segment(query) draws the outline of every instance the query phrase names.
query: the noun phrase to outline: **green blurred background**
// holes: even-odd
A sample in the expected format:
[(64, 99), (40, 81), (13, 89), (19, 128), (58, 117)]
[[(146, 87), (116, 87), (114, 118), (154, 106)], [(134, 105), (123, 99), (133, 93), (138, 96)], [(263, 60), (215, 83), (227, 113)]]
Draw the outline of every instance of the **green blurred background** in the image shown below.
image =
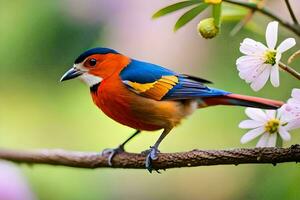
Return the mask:
[[(60, 1), (16, 0), (10, 1), (0, 0), (0, 92), (0, 146), (13, 149), (57, 148), (81, 151), (99, 151), (108, 147), (115, 147), (129, 136), (134, 130), (118, 124), (107, 117), (93, 105), (87, 87), (77, 80), (60, 84), (59, 79), (80, 53), (89, 48), (99, 46), (111, 47), (129, 56), (159, 64), (178, 71), (214, 81), (214, 86), (237, 93), (286, 100), (290, 95), (291, 89), (300, 85), (297, 81), (285, 73), (281, 73), (281, 86), (275, 89), (269, 84), (258, 93), (253, 92), (247, 84), (238, 77), (235, 61), (240, 55), (239, 44), (246, 36), (264, 42), (264, 29), (270, 19), (258, 14), (250, 25), (235, 36), (230, 37), (229, 33), (236, 22), (232, 21), (223, 24), (221, 35), (212, 40), (204, 40), (196, 33), (196, 26), (200, 19), (209, 15), (209, 11), (205, 13), (176, 33), (172, 32), (173, 25), (181, 12), (153, 21), (150, 16), (160, 8), (177, 1), (143, 0), (110, 1), (106, 0), (64, 0)], [(274, 165), (254, 165), (220, 166), (174, 169), (157, 174), (150, 174), (145, 170), (115, 169), (97, 169), (93, 170), (41, 165), (19, 165), (28, 179), (32, 189), (39, 199), (47, 200), (112, 199), (294, 199), (300, 199), (300, 166), (293, 163)], [(255, 146), (256, 141), (243, 146), (238, 142), (245, 131), (238, 128), (239, 121), (246, 119), (243, 107), (214, 107), (198, 111), (174, 130), (161, 145), (161, 152), (179, 152), (197, 148), (206, 149), (216, 149)], [(160, 132), (146, 132), (136, 138), (127, 146), (127, 150), (133, 152), (141, 152), (154, 143)], [(281, 9), (280, 15), (288, 20), (289, 16), (285, 9), (283, 2), (278, 0), (269, 5), (274, 10)], [(287, 37), (295, 37), (298, 43), (294, 51), (299, 47), (299, 38), (280, 26), (280, 41)], [(293, 131), (291, 142), (283, 145), (288, 146), (300, 141), (300, 131)], [(292, 65), (299, 70), (300, 61)], [(284, 61), (293, 52), (291, 51), (284, 56)], [(300, 6), (295, 0), (294, 5)]]

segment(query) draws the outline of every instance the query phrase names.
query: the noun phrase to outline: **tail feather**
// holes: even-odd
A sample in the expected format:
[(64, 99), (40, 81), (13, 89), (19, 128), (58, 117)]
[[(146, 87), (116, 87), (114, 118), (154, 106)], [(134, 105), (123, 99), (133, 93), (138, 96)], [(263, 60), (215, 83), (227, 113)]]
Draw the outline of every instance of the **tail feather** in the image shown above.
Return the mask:
[(203, 100), (205, 105), (201, 104), (200, 103), (199, 107), (207, 106), (220, 105), (236, 105), (241, 106), (258, 108), (267, 109), (276, 109), (282, 106), (284, 103), (280, 101), (267, 99), (263, 98), (249, 96), (236, 94), (229, 94), (224, 96), (212, 97), (204, 98)]

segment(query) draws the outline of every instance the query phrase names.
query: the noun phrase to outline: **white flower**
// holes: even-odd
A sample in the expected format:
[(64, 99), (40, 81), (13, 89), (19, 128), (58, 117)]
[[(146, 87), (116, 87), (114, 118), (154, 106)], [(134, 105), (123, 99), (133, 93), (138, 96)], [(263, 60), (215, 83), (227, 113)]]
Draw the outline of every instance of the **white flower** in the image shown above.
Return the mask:
[(291, 138), (289, 131), (299, 127), (299, 123), (293, 123), (293, 118), (290, 118), (288, 114), (285, 111), (285, 105), (277, 110), (267, 110), (264, 112), (263, 110), (255, 108), (247, 108), (245, 111), (246, 114), (250, 119), (242, 121), (239, 125), (240, 128), (246, 129), (250, 129), (241, 139), (241, 143), (246, 143), (260, 136), (260, 138), (256, 146), (259, 147), (275, 147), (278, 135), (285, 141), (289, 141)]
[(269, 78), (271, 82), (274, 87), (279, 87), (279, 69), (278, 64), (281, 58), (282, 53), (293, 47), (296, 43), (294, 38), (287, 38), (275, 49), (277, 41), (278, 29), (278, 21), (273, 21), (268, 24), (266, 31), (266, 37), (267, 47), (263, 44), (252, 39), (248, 38), (244, 39), (240, 47), (240, 51), (245, 55), (238, 58), (236, 62), (237, 68), (239, 72), (239, 76), (243, 79), (248, 83), (251, 83), (251, 88), (255, 91), (260, 90), (266, 83)]
[(292, 91), (291, 97), (287, 102), (285, 109), (286, 113), (288, 113), (291, 119), (292, 119), (290, 124), (293, 126), (300, 127), (300, 89), (294, 88)]
[(294, 88), (292, 91), (291, 98), (287, 101), (287, 105), (286, 110), (291, 113), (291, 114), (297, 118), (300, 118), (300, 89)]

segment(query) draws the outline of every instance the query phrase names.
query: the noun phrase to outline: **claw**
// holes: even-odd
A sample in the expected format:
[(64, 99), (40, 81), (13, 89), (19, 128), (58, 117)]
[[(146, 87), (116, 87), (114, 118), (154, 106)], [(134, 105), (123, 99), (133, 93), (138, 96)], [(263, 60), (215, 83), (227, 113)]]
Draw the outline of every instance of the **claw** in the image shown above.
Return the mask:
[[(158, 158), (158, 154), (160, 151), (156, 148), (158, 147), (152, 146), (154, 147), (149, 147), (151, 148), (147, 151), (143, 151), (145, 152), (149, 153), (148, 154), (146, 158), (145, 165), (147, 170), (151, 173), (152, 173), (153, 169), (153, 160), (156, 160)], [(160, 173), (157, 169), (156, 171), (159, 173)]]
[(108, 165), (111, 166), (112, 166), (112, 161), (113, 157), (117, 154), (122, 153), (125, 151), (123, 147), (121, 146), (120, 146), (116, 148), (110, 148), (104, 149), (101, 153), (102, 156), (104, 156), (108, 155)]

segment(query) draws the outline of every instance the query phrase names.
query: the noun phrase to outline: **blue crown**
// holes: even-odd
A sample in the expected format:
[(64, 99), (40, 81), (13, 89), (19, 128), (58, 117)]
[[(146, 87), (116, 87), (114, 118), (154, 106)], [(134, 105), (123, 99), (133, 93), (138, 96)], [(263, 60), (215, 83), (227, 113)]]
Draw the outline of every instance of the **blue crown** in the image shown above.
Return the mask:
[(85, 60), (88, 56), (95, 54), (109, 54), (107, 53), (119, 54), (118, 52), (112, 49), (106, 48), (92, 48), (94, 49), (90, 49), (81, 54), (80, 56), (76, 58), (75, 63), (76, 64), (80, 63)]

